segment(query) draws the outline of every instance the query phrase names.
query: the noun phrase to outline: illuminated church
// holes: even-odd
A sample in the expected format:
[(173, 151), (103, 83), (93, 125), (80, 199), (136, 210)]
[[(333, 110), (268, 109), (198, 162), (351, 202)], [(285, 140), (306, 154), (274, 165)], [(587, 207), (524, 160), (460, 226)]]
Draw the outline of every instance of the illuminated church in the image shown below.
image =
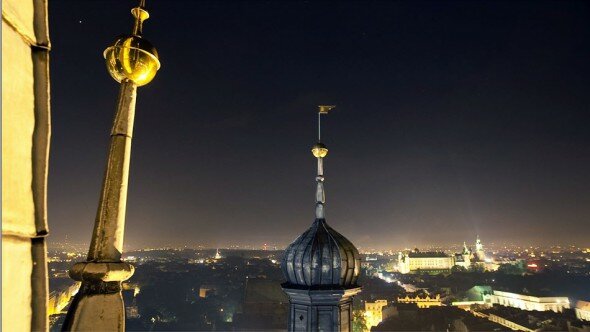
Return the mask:
[(474, 264), (478, 264), (485, 261), (486, 257), (482, 242), (477, 235), (474, 251), (467, 246), (465, 242), (463, 244), (462, 252), (449, 255), (443, 252), (420, 252), (417, 248), (412, 251), (406, 251), (398, 253), (398, 270), (405, 274), (409, 273), (424, 272), (435, 273), (448, 272), (455, 266), (461, 267), (466, 269), (471, 268)]

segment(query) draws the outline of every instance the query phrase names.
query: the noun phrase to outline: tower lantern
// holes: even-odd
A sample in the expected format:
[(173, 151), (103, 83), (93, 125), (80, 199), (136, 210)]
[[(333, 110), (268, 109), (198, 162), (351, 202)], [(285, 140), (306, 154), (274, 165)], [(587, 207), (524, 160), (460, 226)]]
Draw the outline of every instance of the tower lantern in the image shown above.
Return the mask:
[(82, 283), (80, 290), (70, 306), (62, 329), (69, 331), (125, 331), (125, 312), (121, 289), (121, 282), (128, 279), (133, 275), (134, 267), (130, 264), (121, 260), (123, 244), (131, 146), (136, 101), (137, 87), (148, 84), (154, 77), (160, 66), (157, 50), (142, 35), (143, 22), (150, 16), (145, 7), (145, 1), (141, 0), (138, 6), (131, 10), (134, 20), (134, 26), (131, 34), (119, 38), (103, 52), (109, 74), (120, 84), (120, 89), (115, 117), (110, 135), (110, 143), (106, 168), (91, 242), (86, 261), (77, 263), (69, 270), (70, 277)]

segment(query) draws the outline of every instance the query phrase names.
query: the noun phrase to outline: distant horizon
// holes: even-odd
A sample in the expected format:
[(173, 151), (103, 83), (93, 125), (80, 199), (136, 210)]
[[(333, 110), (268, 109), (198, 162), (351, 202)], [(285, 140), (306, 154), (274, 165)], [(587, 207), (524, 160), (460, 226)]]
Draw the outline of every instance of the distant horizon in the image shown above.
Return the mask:
[[(262, 244), (227, 245), (213, 246), (194, 244), (179, 244), (163, 243), (158, 245), (147, 245), (141, 246), (125, 245), (124, 251), (132, 251), (150, 249), (156, 250), (161, 249), (183, 249), (206, 250), (264, 250)], [(534, 248), (548, 249), (557, 247), (566, 248), (575, 247), (582, 250), (586, 250), (590, 249), (590, 245), (586, 244), (572, 243), (559, 243), (543, 245), (530, 243), (526, 244), (516, 243), (504, 243), (486, 242), (482, 239), (484, 250), (490, 250), (490, 246), (494, 249), (501, 249), (500, 247), (514, 248), (519, 247), (524, 249), (533, 247)], [(357, 246), (360, 252), (369, 251), (381, 251), (383, 252), (392, 251), (396, 252), (404, 250), (411, 250), (415, 248), (427, 250), (435, 248), (440, 248), (444, 250), (448, 250), (461, 247), (464, 243), (462, 242), (451, 242), (444, 244), (427, 244), (405, 247), (376, 248)], [(48, 249), (52, 250), (61, 249), (57, 246), (65, 244), (78, 247), (85, 250), (90, 243), (81, 241), (80, 242), (48, 241)], [(284, 251), (288, 245), (281, 246), (268, 244), (266, 251)], [(468, 247), (475, 247), (475, 241), (466, 243)]]

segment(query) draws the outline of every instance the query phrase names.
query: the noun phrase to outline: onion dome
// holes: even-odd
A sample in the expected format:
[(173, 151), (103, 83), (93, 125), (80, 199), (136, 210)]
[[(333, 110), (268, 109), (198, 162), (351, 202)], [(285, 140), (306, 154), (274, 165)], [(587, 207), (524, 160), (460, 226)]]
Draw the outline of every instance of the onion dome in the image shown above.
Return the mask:
[(282, 264), (283, 272), (289, 285), (314, 288), (328, 288), (339, 287), (346, 288), (355, 286), (360, 272), (360, 258), (358, 250), (350, 241), (329, 226), (324, 219), (316, 219), (310, 228), (295, 240), (286, 250)]

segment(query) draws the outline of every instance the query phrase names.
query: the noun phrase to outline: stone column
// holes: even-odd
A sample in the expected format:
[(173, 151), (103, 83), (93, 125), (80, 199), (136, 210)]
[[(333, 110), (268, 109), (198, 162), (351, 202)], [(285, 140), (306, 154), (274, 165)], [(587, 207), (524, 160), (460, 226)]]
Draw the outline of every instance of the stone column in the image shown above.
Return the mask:
[(103, 331), (125, 331), (125, 311), (121, 291), (121, 282), (131, 277), (134, 271), (133, 265), (121, 261), (123, 244), (132, 134), (134, 120), (137, 85), (127, 80), (121, 83), (120, 91), (116, 113), (111, 133), (111, 139), (107, 164), (91, 244), (86, 262), (76, 263), (69, 272), (72, 279), (82, 282), (81, 288), (70, 307), (62, 329), (68, 331), (82, 331), (86, 330)]

